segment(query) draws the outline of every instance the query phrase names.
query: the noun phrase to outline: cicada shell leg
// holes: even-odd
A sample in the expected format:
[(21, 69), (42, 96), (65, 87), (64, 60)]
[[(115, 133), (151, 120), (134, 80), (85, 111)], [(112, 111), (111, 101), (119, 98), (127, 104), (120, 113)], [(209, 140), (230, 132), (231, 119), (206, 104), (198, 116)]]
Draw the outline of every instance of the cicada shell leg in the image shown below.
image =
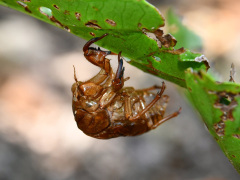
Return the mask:
[(132, 116), (132, 112), (131, 101), (130, 97), (126, 94), (124, 94), (124, 107), (125, 113), (124, 111), (125, 115), (125, 118), (128, 119)]
[(152, 86), (147, 88), (135, 90), (138, 92), (139, 91), (149, 91), (158, 89), (162, 89), (162, 86), (154, 85)]
[[(104, 69), (101, 69), (100, 72), (93, 77), (89, 80), (84, 83), (90, 82), (98, 85), (102, 83), (108, 76), (108, 75)], [(74, 72), (74, 79), (77, 84), (78, 80), (76, 74), (75, 66), (73, 64)]]
[(158, 127), (160, 125), (168, 120), (173, 118), (179, 115), (182, 109), (180, 106), (179, 110), (161, 119), (155, 124), (151, 127), (150, 128), (150, 129), (154, 129)]
[(118, 57), (118, 67), (114, 78), (112, 81), (113, 90), (116, 91), (114, 92), (118, 91), (123, 88), (124, 84), (124, 72), (125, 68), (123, 66), (123, 59), (121, 57), (121, 52), (119, 52)]
[(108, 55), (115, 55), (117, 54), (110, 52), (112, 51), (103, 51), (99, 48), (90, 47), (90, 45), (91, 45), (96, 42), (100, 40), (109, 34), (107, 34), (107, 33), (101, 36), (102, 37), (97, 37), (90, 40), (84, 45), (83, 49), (85, 58), (90, 62), (95, 65), (103, 69), (108, 73), (110, 72), (111, 68), (110, 64), (110, 60), (105, 57)]
[(152, 100), (152, 102), (147, 105), (144, 109), (135, 116), (130, 117), (129, 119), (130, 121), (134, 121), (138, 119), (150, 109), (162, 96), (163, 93), (166, 87), (165, 83), (163, 82), (162, 81), (162, 86), (161, 91), (157, 93), (156, 97)]
[[(84, 54), (87, 54), (89, 49), (92, 44), (100, 40), (109, 34), (106, 34), (108, 33), (104, 34), (100, 37), (93, 38), (88, 41), (84, 46), (83, 48)], [(99, 48), (98, 51), (101, 51)], [(110, 50), (109, 53), (111, 53)]]

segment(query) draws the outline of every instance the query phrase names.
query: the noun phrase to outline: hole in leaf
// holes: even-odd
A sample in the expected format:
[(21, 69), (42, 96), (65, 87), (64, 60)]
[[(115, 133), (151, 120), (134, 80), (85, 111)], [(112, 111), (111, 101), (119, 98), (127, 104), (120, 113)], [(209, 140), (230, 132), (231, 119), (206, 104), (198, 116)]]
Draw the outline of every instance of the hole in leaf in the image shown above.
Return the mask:
[(23, 7), (24, 7), (25, 11), (26, 11), (30, 13), (32, 13), (30, 9), (28, 8), (27, 4), (26, 4), (22, 2), (27, 2), (29, 1), (25, 1), (21, 2), (22, 1), (17, 1), (17, 3)]
[(88, 27), (96, 29), (101, 29), (101, 28), (97, 23), (97, 21), (93, 20), (94, 21), (89, 21), (86, 23), (85, 24), (86, 27)]
[(59, 7), (57, 5), (53, 5), (53, 7), (57, 9), (58, 11), (59, 9)]
[(217, 135), (220, 136), (224, 136), (225, 134), (225, 124), (222, 120), (219, 122), (214, 124), (214, 126), (213, 126)]
[(207, 71), (210, 67), (208, 59), (203, 55), (200, 56), (195, 58), (195, 61), (201, 63), (202, 61), (205, 65), (207, 69)]
[(168, 34), (164, 35), (163, 30), (159, 29), (158, 29), (153, 32), (156, 37), (161, 43), (164, 47), (168, 48), (173, 47), (176, 45), (177, 41), (172, 35)]
[(53, 15), (52, 14), (52, 10), (46, 7), (41, 7), (39, 8), (40, 12), (41, 13), (46, 16), (48, 17), (52, 17)]
[(116, 22), (110, 19), (106, 19), (105, 21), (110, 25), (112, 26), (116, 26)]
[(88, 33), (92, 36), (95, 36), (95, 33), (92, 32)]
[(69, 32), (70, 32), (72, 31), (68, 28), (70, 27), (64, 26), (64, 29)]
[(18, 4), (24, 7), (26, 7), (28, 6), (24, 3), (20, 1), (17, 1)]
[(77, 20), (81, 20), (80, 17), (81, 19), (81, 14), (77, 12), (76, 11), (75, 16)]
[(67, 31), (69, 32), (71, 31), (68, 26), (63, 25), (63, 24), (54, 17), (52, 13), (52, 10), (46, 7), (41, 7), (39, 8), (40, 12), (41, 13), (46, 16), (53, 22), (57, 25), (63, 28)]
[(156, 56), (152, 56), (156, 61), (160, 62), (161, 60), (161, 58)]
[(226, 97), (221, 97), (219, 101), (221, 104), (228, 105), (231, 103), (230, 99)]
[(233, 137), (240, 139), (240, 134), (234, 134)]

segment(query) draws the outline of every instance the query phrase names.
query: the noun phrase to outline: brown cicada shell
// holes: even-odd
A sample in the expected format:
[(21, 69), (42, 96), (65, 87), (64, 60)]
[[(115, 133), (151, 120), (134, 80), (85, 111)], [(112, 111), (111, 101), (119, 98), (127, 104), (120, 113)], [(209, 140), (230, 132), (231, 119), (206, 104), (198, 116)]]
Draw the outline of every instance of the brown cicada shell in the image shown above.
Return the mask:
[[(169, 97), (163, 94), (166, 87), (164, 81), (161, 86), (154, 86), (146, 89), (136, 90), (132, 87), (124, 87), (124, 81), (128, 80), (129, 78), (124, 79), (124, 72), (123, 61), (121, 58), (121, 51), (118, 55), (118, 67), (116, 73), (114, 73), (111, 67), (109, 59), (105, 58), (108, 54), (115, 54), (108, 51), (103, 51), (99, 48), (97, 49), (88, 46), (106, 36), (108, 34), (104, 34), (102, 37), (92, 39), (86, 43), (83, 49), (85, 58), (92, 63), (100, 67), (101, 69), (99, 73), (89, 80), (84, 82), (78, 81), (76, 75), (74, 67), (74, 77), (76, 82), (72, 86), (73, 99), (72, 101), (73, 113), (78, 126), (86, 135), (100, 139), (107, 139), (122, 136), (134, 136), (142, 134), (157, 127), (164, 122), (176, 116), (180, 113), (181, 108), (176, 112), (168, 116), (164, 117), (165, 110), (168, 102)], [(150, 91), (156, 89), (160, 89), (160, 92), (156, 93)]]

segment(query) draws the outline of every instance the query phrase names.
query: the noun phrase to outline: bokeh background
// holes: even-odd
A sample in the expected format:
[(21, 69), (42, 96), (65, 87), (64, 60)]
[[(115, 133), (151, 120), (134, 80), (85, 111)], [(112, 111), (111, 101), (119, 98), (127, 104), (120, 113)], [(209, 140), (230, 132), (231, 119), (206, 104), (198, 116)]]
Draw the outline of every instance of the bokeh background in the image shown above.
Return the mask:
[[(181, 106), (183, 109), (181, 114), (176, 118), (172, 119), (155, 130), (137, 137), (126, 137), (107, 140), (97, 140), (83, 134), (76, 126), (71, 107), (71, 93), (70, 89), (73, 82), (73, 64), (76, 68), (78, 80), (86, 80), (93, 76), (99, 69), (88, 62), (83, 58), (82, 47), (86, 41), (71, 34), (21, 13), (5, 7), (0, 7), (0, 180), (70, 180), (113, 179), (126, 180), (131, 179), (146, 180), (236, 180), (240, 177), (224, 155), (205, 127), (198, 114), (184, 97), (181, 89), (168, 82), (166, 92), (171, 98), (166, 114), (170, 114)], [(204, 45), (203, 52), (210, 61), (211, 65), (220, 80), (228, 80), (231, 63), (235, 63), (236, 73), (240, 70), (239, 52), (240, 44), (240, 0), (235, 0), (152, 0), (148, 2), (158, 7), (163, 14), (171, 7), (182, 17), (183, 23), (200, 36), (203, 40)], [(137, 88), (143, 88), (156, 84), (160, 84), (162, 80), (141, 71), (125, 63), (126, 70), (125, 75), (132, 77), (125, 85)], [(116, 64), (116, 57), (112, 57), (112, 64)]]

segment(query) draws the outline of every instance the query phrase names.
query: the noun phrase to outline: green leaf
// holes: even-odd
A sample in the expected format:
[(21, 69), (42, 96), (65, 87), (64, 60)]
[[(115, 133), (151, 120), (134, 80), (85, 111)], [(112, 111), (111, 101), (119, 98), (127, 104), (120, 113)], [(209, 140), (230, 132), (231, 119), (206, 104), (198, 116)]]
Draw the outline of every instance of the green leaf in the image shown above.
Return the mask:
[(185, 78), (185, 73), (184, 73), (187, 68), (191, 67), (197, 70), (203, 69), (206, 70), (208, 65), (206, 58), (200, 54), (196, 53), (192, 53), (191, 51), (187, 50), (186, 49), (183, 53), (179, 53), (169, 50), (160, 49), (159, 51), (152, 55), (148, 57), (143, 57), (142, 56), (141, 61), (131, 61), (130, 64), (131, 64), (146, 72), (150, 73), (157, 76), (175, 83), (183, 87), (187, 86), (186, 85)]
[(184, 47), (193, 50), (201, 50), (203, 45), (202, 44), (202, 39), (196, 34), (183, 25), (180, 19), (175, 12), (171, 9), (167, 12), (167, 13), (166, 17), (167, 21), (168, 32), (172, 34), (178, 41), (175, 47), (175, 48), (179, 48)]
[(206, 125), (210, 132), (216, 140), (219, 145), (235, 168), (240, 174), (240, 109), (240, 85), (232, 82), (225, 82), (221, 83), (217, 82), (204, 71), (197, 72), (192, 70), (193, 69), (188, 69), (186, 73), (186, 80), (191, 100), (201, 115)]
[[(174, 50), (175, 41), (172, 36), (156, 35), (157, 30), (164, 25), (164, 19), (160, 12), (155, 7), (143, 0), (60, 0), (62, 1), (56, 0), (0, 0), (0, 4), (23, 12), (49, 23), (59, 27), (80, 37), (88, 40), (94, 37), (98, 37), (106, 33), (110, 34), (95, 44), (97, 44), (118, 54), (121, 50), (123, 56), (129, 59), (129, 63), (147, 72), (185, 87), (184, 70), (189, 67), (196, 69), (207, 69), (205, 58), (203, 61), (197, 61), (201, 58), (201, 54), (196, 54), (184, 49)], [(151, 34), (157, 37), (165, 45), (159, 46), (155, 38), (151, 38), (146, 34)]]

